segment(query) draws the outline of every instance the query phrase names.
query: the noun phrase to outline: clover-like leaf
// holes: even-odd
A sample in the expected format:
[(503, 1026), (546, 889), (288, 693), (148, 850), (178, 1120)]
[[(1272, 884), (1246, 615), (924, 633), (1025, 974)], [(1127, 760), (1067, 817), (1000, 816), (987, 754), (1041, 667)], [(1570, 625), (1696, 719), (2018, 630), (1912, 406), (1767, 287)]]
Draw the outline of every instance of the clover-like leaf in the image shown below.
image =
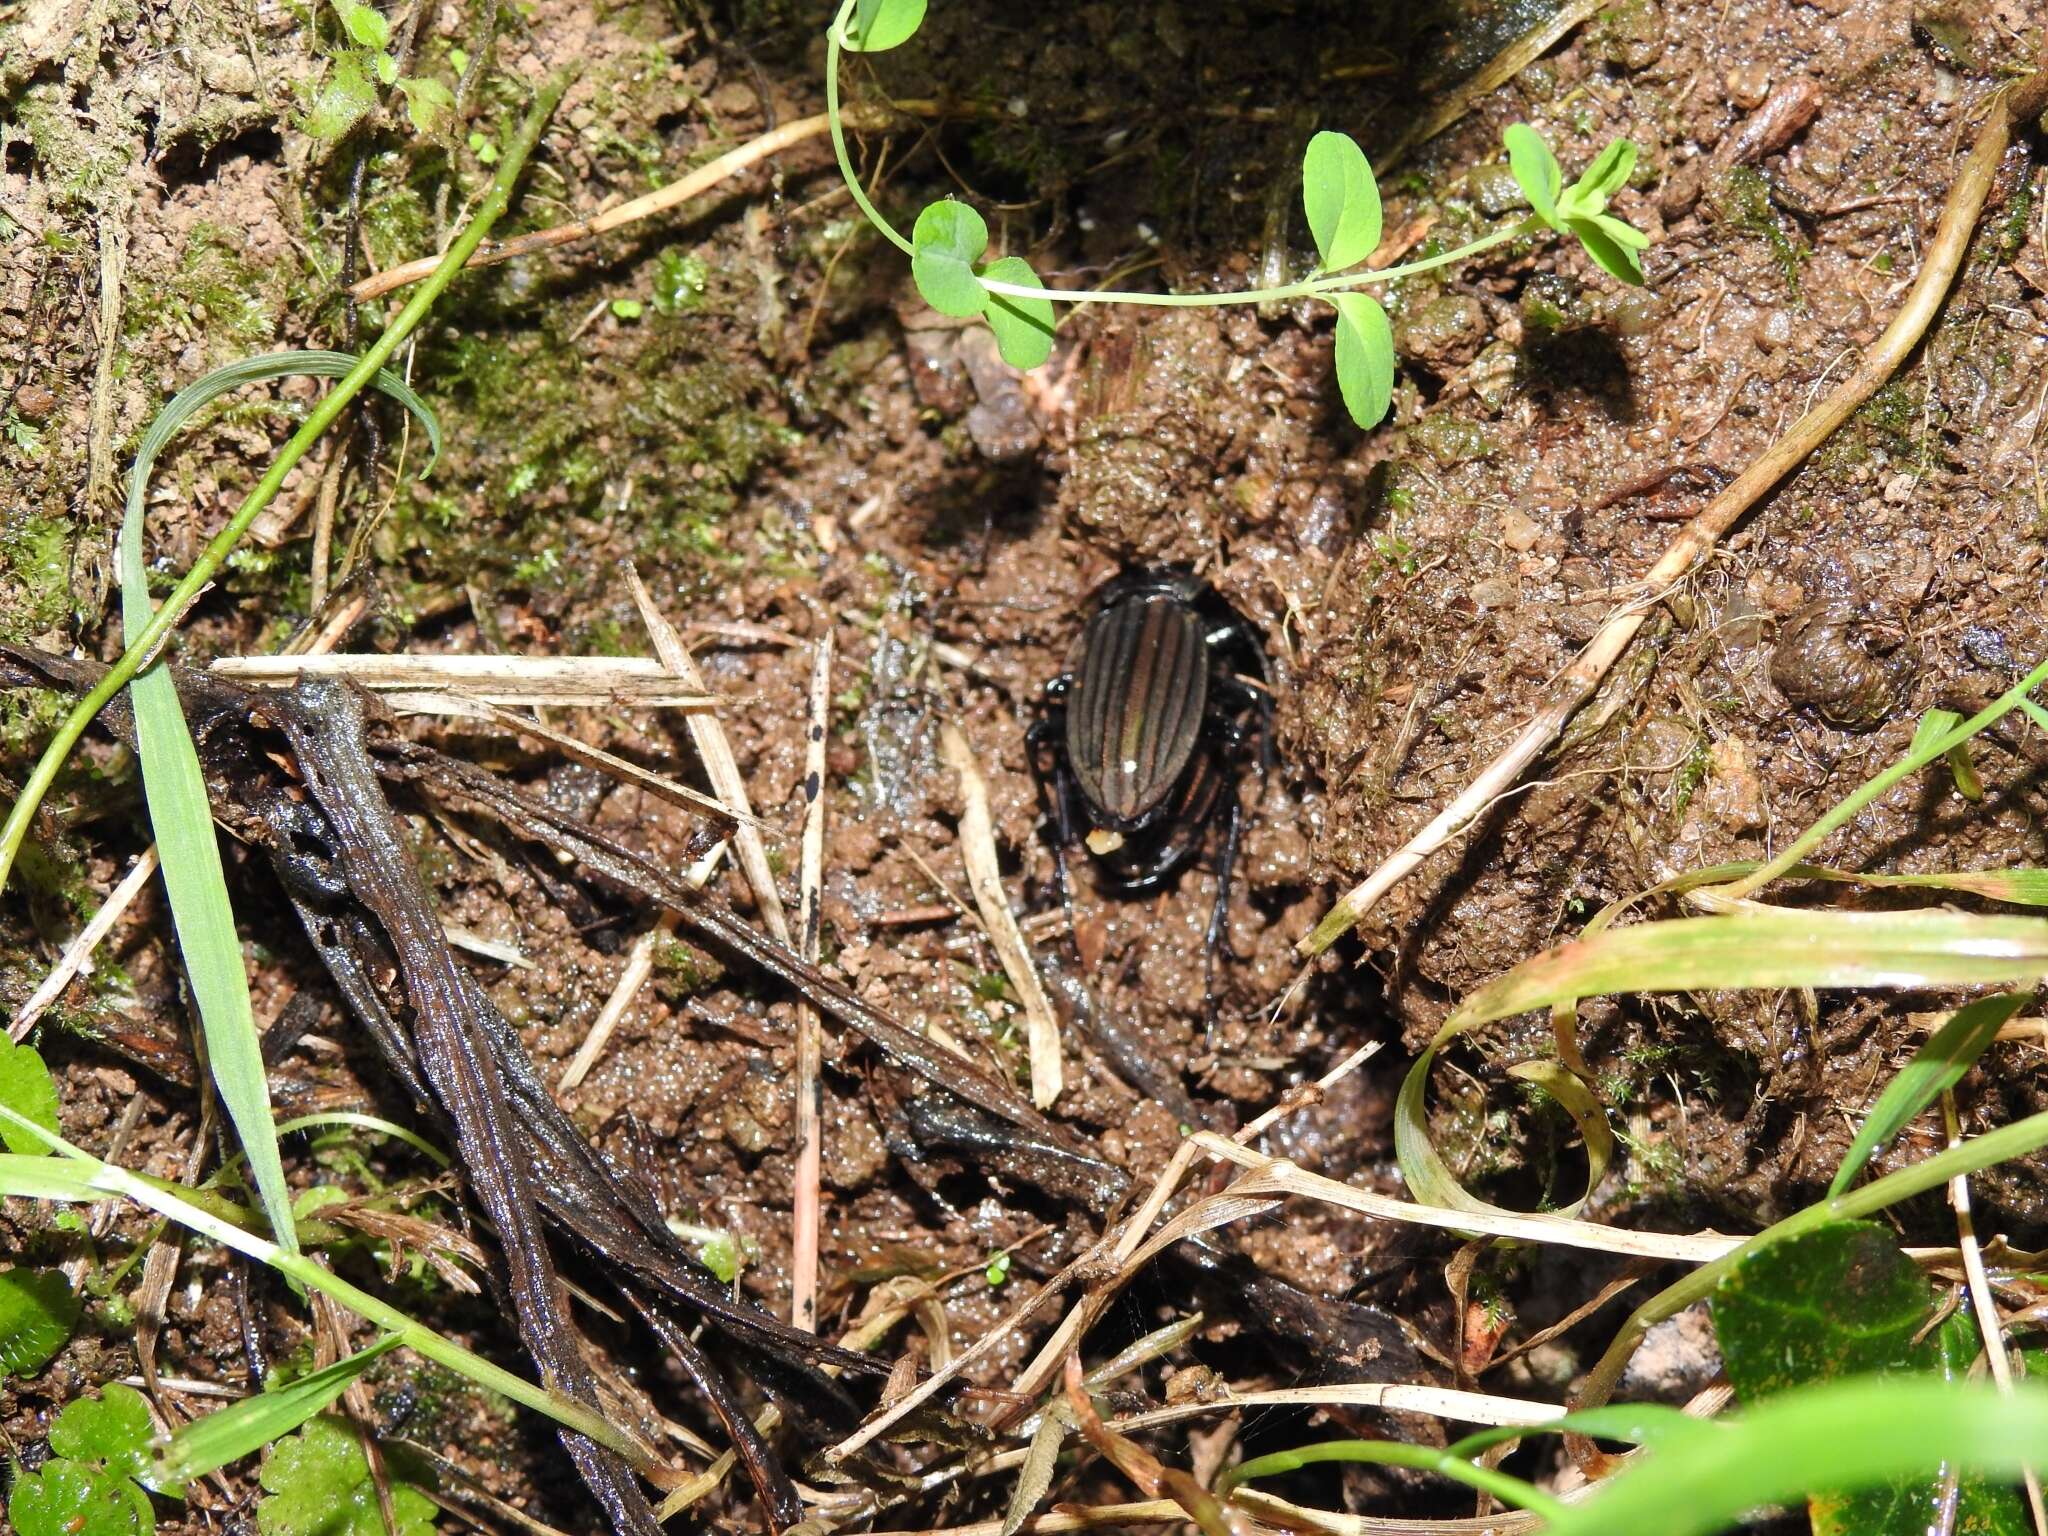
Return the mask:
[(974, 269), (987, 245), (987, 224), (973, 208), (956, 200), (946, 199), (927, 205), (917, 218), (913, 231), (912, 273), (920, 293), (934, 310), (960, 319), (982, 314), (987, 297)]
[(1376, 181), (1365, 154), (1350, 136), (1327, 129), (1312, 136), (1303, 157), (1303, 199), (1306, 216), (1325, 271), (1343, 270), (1366, 258), (1379, 244), (1382, 221), (1381, 201)]
[(860, 0), (842, 32), (844, 46), (856, 52), (879, 52), (897, 47), (916, 33), (925, 18), (928, 0)]
[[(325, 1416), (309, 1420), (298, 1434), (277, 1442), (258, 1476), (266, 1495), (257, 1504), (257, 1524), (262, 1536), (385, 1536), (376, 1489), (363, 1453), (354, 1433), (342, 1421)], [(390, 1480), (391, 1507), (398, 1536), (427, 1536), (433, 1530), (437, 1507), (413, 1484), (395, 1477)]]
[(137, 1485), (96, 1466), (59, 1457), (48, 1462), (37, 1472), (23, 1474), (14, 1485), (7, 1502), (8, 1519), (20, 1536), (151, 1536), (155, 1520), (146, 1495)]
[(1350, 417), (1362, 428), (1370, 428), (1383, 420), (1390, 406), (1393, 380), (1394, 352), (1390, 321), (1379, 303), (1365, 295), (1348, 291), (1328, 295), (1338, 314), (1335, 349), (1335, 369), (1340, 390)]
[[(1024, 371), (1040, 366), (1049, 358), (1053, 345), (1055, 315), (1051, 299), (1028, 298), (985, 291), (985, 315), (1004, 361)], [(1043, 284), (1025, 258), (1010, 255), (988, 265), (981, 273), (982, 279), (1042, 289)]]
[(52, 1450), (62, 1456), (103, 1461), (115, 1471), (125, 1475), (140, 1469), (155, 1430), (146, 1400), (134, 1389), (117, 1382), (107, 1384), (98, 1398), (80, 1397), (67, 1404), (54, 1422), (48, 1439)]
[(1562, 228), (1558, 208), (1558, 199), (1563, 186), (1562, 171), (1551, 149), (1535, 129), (1526, 124), (1518, 123), (1509, 126), (1503, 135), (1512, 174), (1533, 209), (1551, 228)]

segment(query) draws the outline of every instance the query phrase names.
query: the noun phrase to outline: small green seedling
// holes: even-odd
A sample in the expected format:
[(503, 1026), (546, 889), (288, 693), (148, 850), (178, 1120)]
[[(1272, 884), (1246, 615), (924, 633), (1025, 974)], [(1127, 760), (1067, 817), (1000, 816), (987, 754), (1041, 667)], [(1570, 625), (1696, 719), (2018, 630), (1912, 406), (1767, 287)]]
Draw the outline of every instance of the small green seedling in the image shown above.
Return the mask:
[(1010, 1277), (1011, 1265), (1011, 1253), (1007, 1250), (999, 1250), (991, 1258), (984, 1271), (984, 1279), (990, 1287), (995, 1288), (1004, 1285)]
[(8, 1518), (20, 1536), (153, 1536), (156, 1517), (148, 1494), (135, 1478), (143, 1471), (154, 1428), (147, 1404), (139, 1392), (118, 1383), (110, 1383), (99, 1398), (76, 1398), (60, 1412), (48, 1436), (53, 1456), (35, 1471), (19, 1475), (7, 1501)]
[(1336, 310), (1335, 373), (1347, 411), (1361, 428), (1381, 422), (1390, 407), (1395, 361), (1391, 324), (1379, 302), (1355, 290), (1459, 262), (1504, 243), (1550, 230), (1575, 236), (1595, 263), (1622, 282), (1642, 284), (1640, 253), (1649, 239), (1605, 209), (1634, 169), (1638, 150), (1626, 139), (1609, 144), (1570, 188), (1554, 155), (1535, 129), (1519, 123), (1505, 133), (1510, 169), (1534, 213), (1456, 250), (1375, 271), (1364, 266), (1381, 242), (1382, 211), (1379, 189), (1366, 155), (1349, 135), (1325, 129), (1311, 137), (1302, 162), (1303, 207), (1319, 258), (1317, 273), (1299, 283), (1242, 292), (1195, 294), (1048, 290), (1024, 258), (1012, 255), (985, 261), (989, 232), (981, 216), (965, 203), (947, 198), (924, 207), (907, 239), (877, 211), (861, 187), (848, 155), (838, 94), (840, 52), (877, 52), (898, 46), (915, 34), (924, 17), (927, 0), (844, 0), (827, 37), (827, 105), (833, 143), (845, 182), (865, 218), (910, 258), (914, 281), (928, 305), (945, 315), (986, 320), (1007, 363), (1028, 371), (1049, 359), (1057, 320), (1053, 301), (1182, 306), (1260, 304), (1306, 297), (1322, 298)]

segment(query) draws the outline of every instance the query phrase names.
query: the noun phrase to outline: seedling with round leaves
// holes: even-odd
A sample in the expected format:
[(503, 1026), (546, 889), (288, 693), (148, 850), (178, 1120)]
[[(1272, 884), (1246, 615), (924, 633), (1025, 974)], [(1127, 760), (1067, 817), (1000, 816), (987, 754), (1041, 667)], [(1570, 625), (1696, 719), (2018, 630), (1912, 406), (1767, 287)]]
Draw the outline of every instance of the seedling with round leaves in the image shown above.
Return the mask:
[(988, 227), (973, 207), (949, 197), (925, 206), (907, 239), (874, 207), (859, 182), (847, 150), (837, 86), (842, 51), (875, 53), (899, 46), (914, 36), (924, 18), (927, 0), (843, 0), (827, 36), (827, 107), (835, 153), (848, 188), (865, 218), (910, 259), (914, 281), (928, 305), (949, 317), (986, 320), (1007, 363), (1028, 371), (1049, 359), (1057, 320), (1053, 301), (1199, 307), (1319, 298), (1336, 310), (1335, 373), (1348, 414), (1363, 429), (1379, 424), (1390, 408), (1395, 362), (1391, 325), (1380, 302), (1357, 290), (1470, 259), (1492, 247), (1547, 231), (1573, 235), (1600, 268), (1627, 284), (1643, 283), (1640, 255), (1649, 238), (1606, 210), (1609, 200), (1634, 171), (1638, 149), (1625, 138), (1608, 143), (1573, 185), (1565, 187), (1562, 168), (1543, 138), (1527, 124), (1511, 125), (1505, 136), (1510, 170), (1534, 212), (1458, 249), (1375, 270), (1367, 265), (1382, 239), (1382, 203), (1370, 162), (1347, 134), (1324, 129), (1311, 137), (1302, 161), (1303, 208), (1319, 257), (1317, 272), (1297, 283), (1240, 292), (1199, 294), (1050, 290), (1020, 255), (987, 260)]

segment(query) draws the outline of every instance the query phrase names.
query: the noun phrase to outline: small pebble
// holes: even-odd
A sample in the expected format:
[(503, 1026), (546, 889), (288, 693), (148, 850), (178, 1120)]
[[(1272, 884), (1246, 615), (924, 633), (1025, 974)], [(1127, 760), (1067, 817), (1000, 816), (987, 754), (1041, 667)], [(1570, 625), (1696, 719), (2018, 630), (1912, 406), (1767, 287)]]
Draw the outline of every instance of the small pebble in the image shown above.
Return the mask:
[(1745, 111), (1751, 111), (1762, 105), (1769, 95), (1771, 80), (1768, 66), (1757, 61), (1731, 68), (1725, 79), (1726, 94), (1733, 105)]

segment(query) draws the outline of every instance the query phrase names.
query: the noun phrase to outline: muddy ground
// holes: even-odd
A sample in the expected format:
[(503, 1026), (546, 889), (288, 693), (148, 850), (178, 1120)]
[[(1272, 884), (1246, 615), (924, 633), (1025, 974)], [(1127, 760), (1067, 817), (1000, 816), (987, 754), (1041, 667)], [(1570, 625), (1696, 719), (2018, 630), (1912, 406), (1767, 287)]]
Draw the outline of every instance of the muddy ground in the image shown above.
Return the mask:
[[(899, 256), (858, 220), (820, 138), (650, 224), (462, 279), (409, 361), (449, 440), (430, 478), (395, 413), (358, 421), (335, 551), (361, 540), (359, 649), (647, 655), (621, 562), (692, 632), (793, 893), (810, 642), (833, 633), (824, 954), (865, 996), (1013, 1077), (1023, 1070), (1022, 1019), (987, 941), (957, 917), (959, 788), (935, 751), (940, 723), (960, 725), (989, 777), (1010, 886), (1068, 1017), (1061, 1119), (1141, 1178), (1161, 1166), (1188, 1121), (1229, 1128), (1368, 1039), (1389, 1049), (1269, 1145), (1315, 1170), (1398, 1193), (1387, 1112), (1408, 1053), (1462, 994), (1624, 896), (1681, 869), (1767, 853), (1905, 747), (1923, 710), (1981, 703), (2048, 651), (2041, 458), (2048, 254), (2038, 144), (2012, 155), (1939, 328), (1920, 354), (1670, 600), (1532, 786), (1405, 886), (1276, 1013), (1302, 933), (1481, 767), (1687, 513), (1855, 362), (1911, 281), (1983, 92), (2039, 49), (2044, 16), (2016, 0), (1921, 13), (1895, 0), (1619, 0), (1383, 178), (1395, 240), (1461, 244), (1515, 209), (1497, 165), (1501, 128), (1532, 120), (1575, 170), (1616, 134), (1644, 148), (1618, 211), (1653, 235), (1646, 290), (1626, 291), (1561, 243), (1522, 242), (1391, 291), (1400, 368), (1393, 421), (1361, 434), (1337, 401), (1326, 309), (1074, 312), (1049, 368), (1019, 383), (972, 329), (923, 308)], [(0, 16), (0, 636), (110, 658), (109, 549), (128, 452), (164, 398), (208, 369), (274, 346), (347, 346), (351, 229), (377, 270), (434, 249), (490, 174), (479, 154), (549, 71), (581, 66), (515, 206), (513, 228), (541, 228), (637, 194), (821, 104), (822, 18), (811, 5), (548, 1), (421, 10), (409, 71), (450, 84), (486, 54), (454, 127), (416, 132), (396, 97), (337, 143), (315, 131), (336, 48), (334, 16), (274, 4), (37, 0)], [(913, 44), (848, 72), (856, 99), (933, 99), (941, 110), (858, 141), (856, 159), (900, 223), (932, 195), (969, 196), (1055, 286), (1231, 288), (1309, 268), (1293, 168), (1310, 130), (1346, 129), (1379, 160), (1417, 111), (1545, 13), (1539, 5), (1157, 4), (937, 8)], [(1276, 688), (1275, 768), (1241, 783), (1248, 816), (1213, 1009), (1203, 1004), (1209, 868), (1144, 901), (1105, 900), (1077, 854), (1075, 940), (1059, 920), (1023, 735), (1100, 582), (1131, 562), (1193, 566), (1264, 635)], [(1923, 1001), (1742, 995), (1585, 1006), (1585, 1044), (1627, 1144), (1596, 1211), (1608, 1219), (1741, 1229), (1815, 1195)], [(739, 1235), (749, 1293), (785, 1308), (794, 1130), (790, 998), (677, 940), (569, 1110), (682, 1221)], [(1093, 1221), (955, 1158), (918, 1153), (901, 1108), (910, 1088), (855, 1041), (828, 1044), (824, 1317), (837, 1332), (891, 1274), (941, 1275), (955, 1348), (1087, 1241)], [(551, 1081), (584, 1037), (648, 913), (577, 889), (530, 852), (421, 813), (412, 829), (449, 921), (519, 949), (523, 964), (474, 963)], [(183, 1167), (197, 1106), (175, 1069), (187, 1023), (153, 895), (41, 1028), (74, 1139), (166, 1175)], [(102, 742), (67, 780), (0, 911), (0, 996), (13, 1009), (145, 843), (133, 772)], [(2040, 864), (2047, 797), (2019, 732), (1984, 749), (1982, 804), (1912, 780), (1836, 837), (1829, 862), (1888, 871)], [(1569, 1198), (1579, 1166), (1566, 1121), (1501, 1075), (1544, 1045), (1538, 1028), (1493, 1030), (1438, 1074), (1439, 1137), (1459, 1174), (1497, 1199)], [(229, 852), (262, 1021), (314, 1010), (276, 1085), (283, 1103), (405, 1109), (287, 922), (261, 863)], [(1236, 1235), (1262, 1268), (1315, 1294), (1388, 1308), (1451, 1350), (1445, 1243), (1303, 1204)], [(167, 455), (151, 502), (154, 569), (177, 573), (247, 491), (312, 387), (243, 394)], [(187, 656), (272, 649), (307, 619), (310, 527), (330, 446), (287, 482), (276, 517), (187, 624)], [(551, 1524), (586, 1530), (595, 1516), (545, 1433), (489, 1414), (451, 1383), (384, 1383), (424, 1404), (402, 1430)], [(1203, 1301), (1207, 1327), (1142, 1386), (1203, 1366), (1244, 1387), (1343, 1371), (1185, 1274), (1164, 1274), (1113, 1319), (1120, 1338)], [(421, 727), (669, 861), (694, 857), (698, 828), (672, 805), (496, 734)], [(157, 1357), (166, 1376), (240, 1386), (246, 1364), (222, 1269), (190, 1258)], [(118, 1293), (44, 1377), (0, 1385), (0, 1426), (31, 1446), (69, 1395), (137, 1364)], [(358, 1191), (425, 1175), (390, 1145), (329, 1137), (291, 1153), (295, 1179)], [(592, 710), (559, 723), (651, 767), (699, 775), (679, 718)], [(1526, 1256), (1488, 1259), (1484, 1283), (1528, 1334), (1591, 1294)], [(1988, 1124), (2038, 1106), (2027, 1058), (2011, 1046), (1967, 1082), (1966, 1113)], [(2019, 1164), (1979, 1182), (1986, 1223), (2041, 1236), (2040, 1170)], [(516, 1347), (502, 1319), (414, 1277), (395, 1292), (487, 1351)], [(1488, 1379), (1503, 1390), (1557, 1391), (1614, 1314)], [(0, 774), (17, 784), (54, 717), (46, 700), (0, 703)], [(1804, 97), (1811, 117), (1752, 165), (1715, 157), (1732, 134)], [(1454, 1513), (1441, 1490), (1332, 1480), (1328, 1495)], [(10, 1205), (7, 1246), (49, 1260), (77, 1253)], [(273, 1354), (308, 1347), (295, 1311), (258, 1297)], [(1000, 1493), (900, 1513), (905, 1528), (989, 1514)], [(975, 1377), (999, 1386), (1037, 1341), (1028, 1330)], [(227, 1484), (192, 1526), (246, 1509), (248, 1482)], [(1243, 1438), (1285, 1444), (1307, 1421), (1276, 1416)], [(1017, 1245), (1007, 1292), (982, 1273), (991, 1252)], [(1712, 1369), (1679, 1346), (1667, 1391)]]

